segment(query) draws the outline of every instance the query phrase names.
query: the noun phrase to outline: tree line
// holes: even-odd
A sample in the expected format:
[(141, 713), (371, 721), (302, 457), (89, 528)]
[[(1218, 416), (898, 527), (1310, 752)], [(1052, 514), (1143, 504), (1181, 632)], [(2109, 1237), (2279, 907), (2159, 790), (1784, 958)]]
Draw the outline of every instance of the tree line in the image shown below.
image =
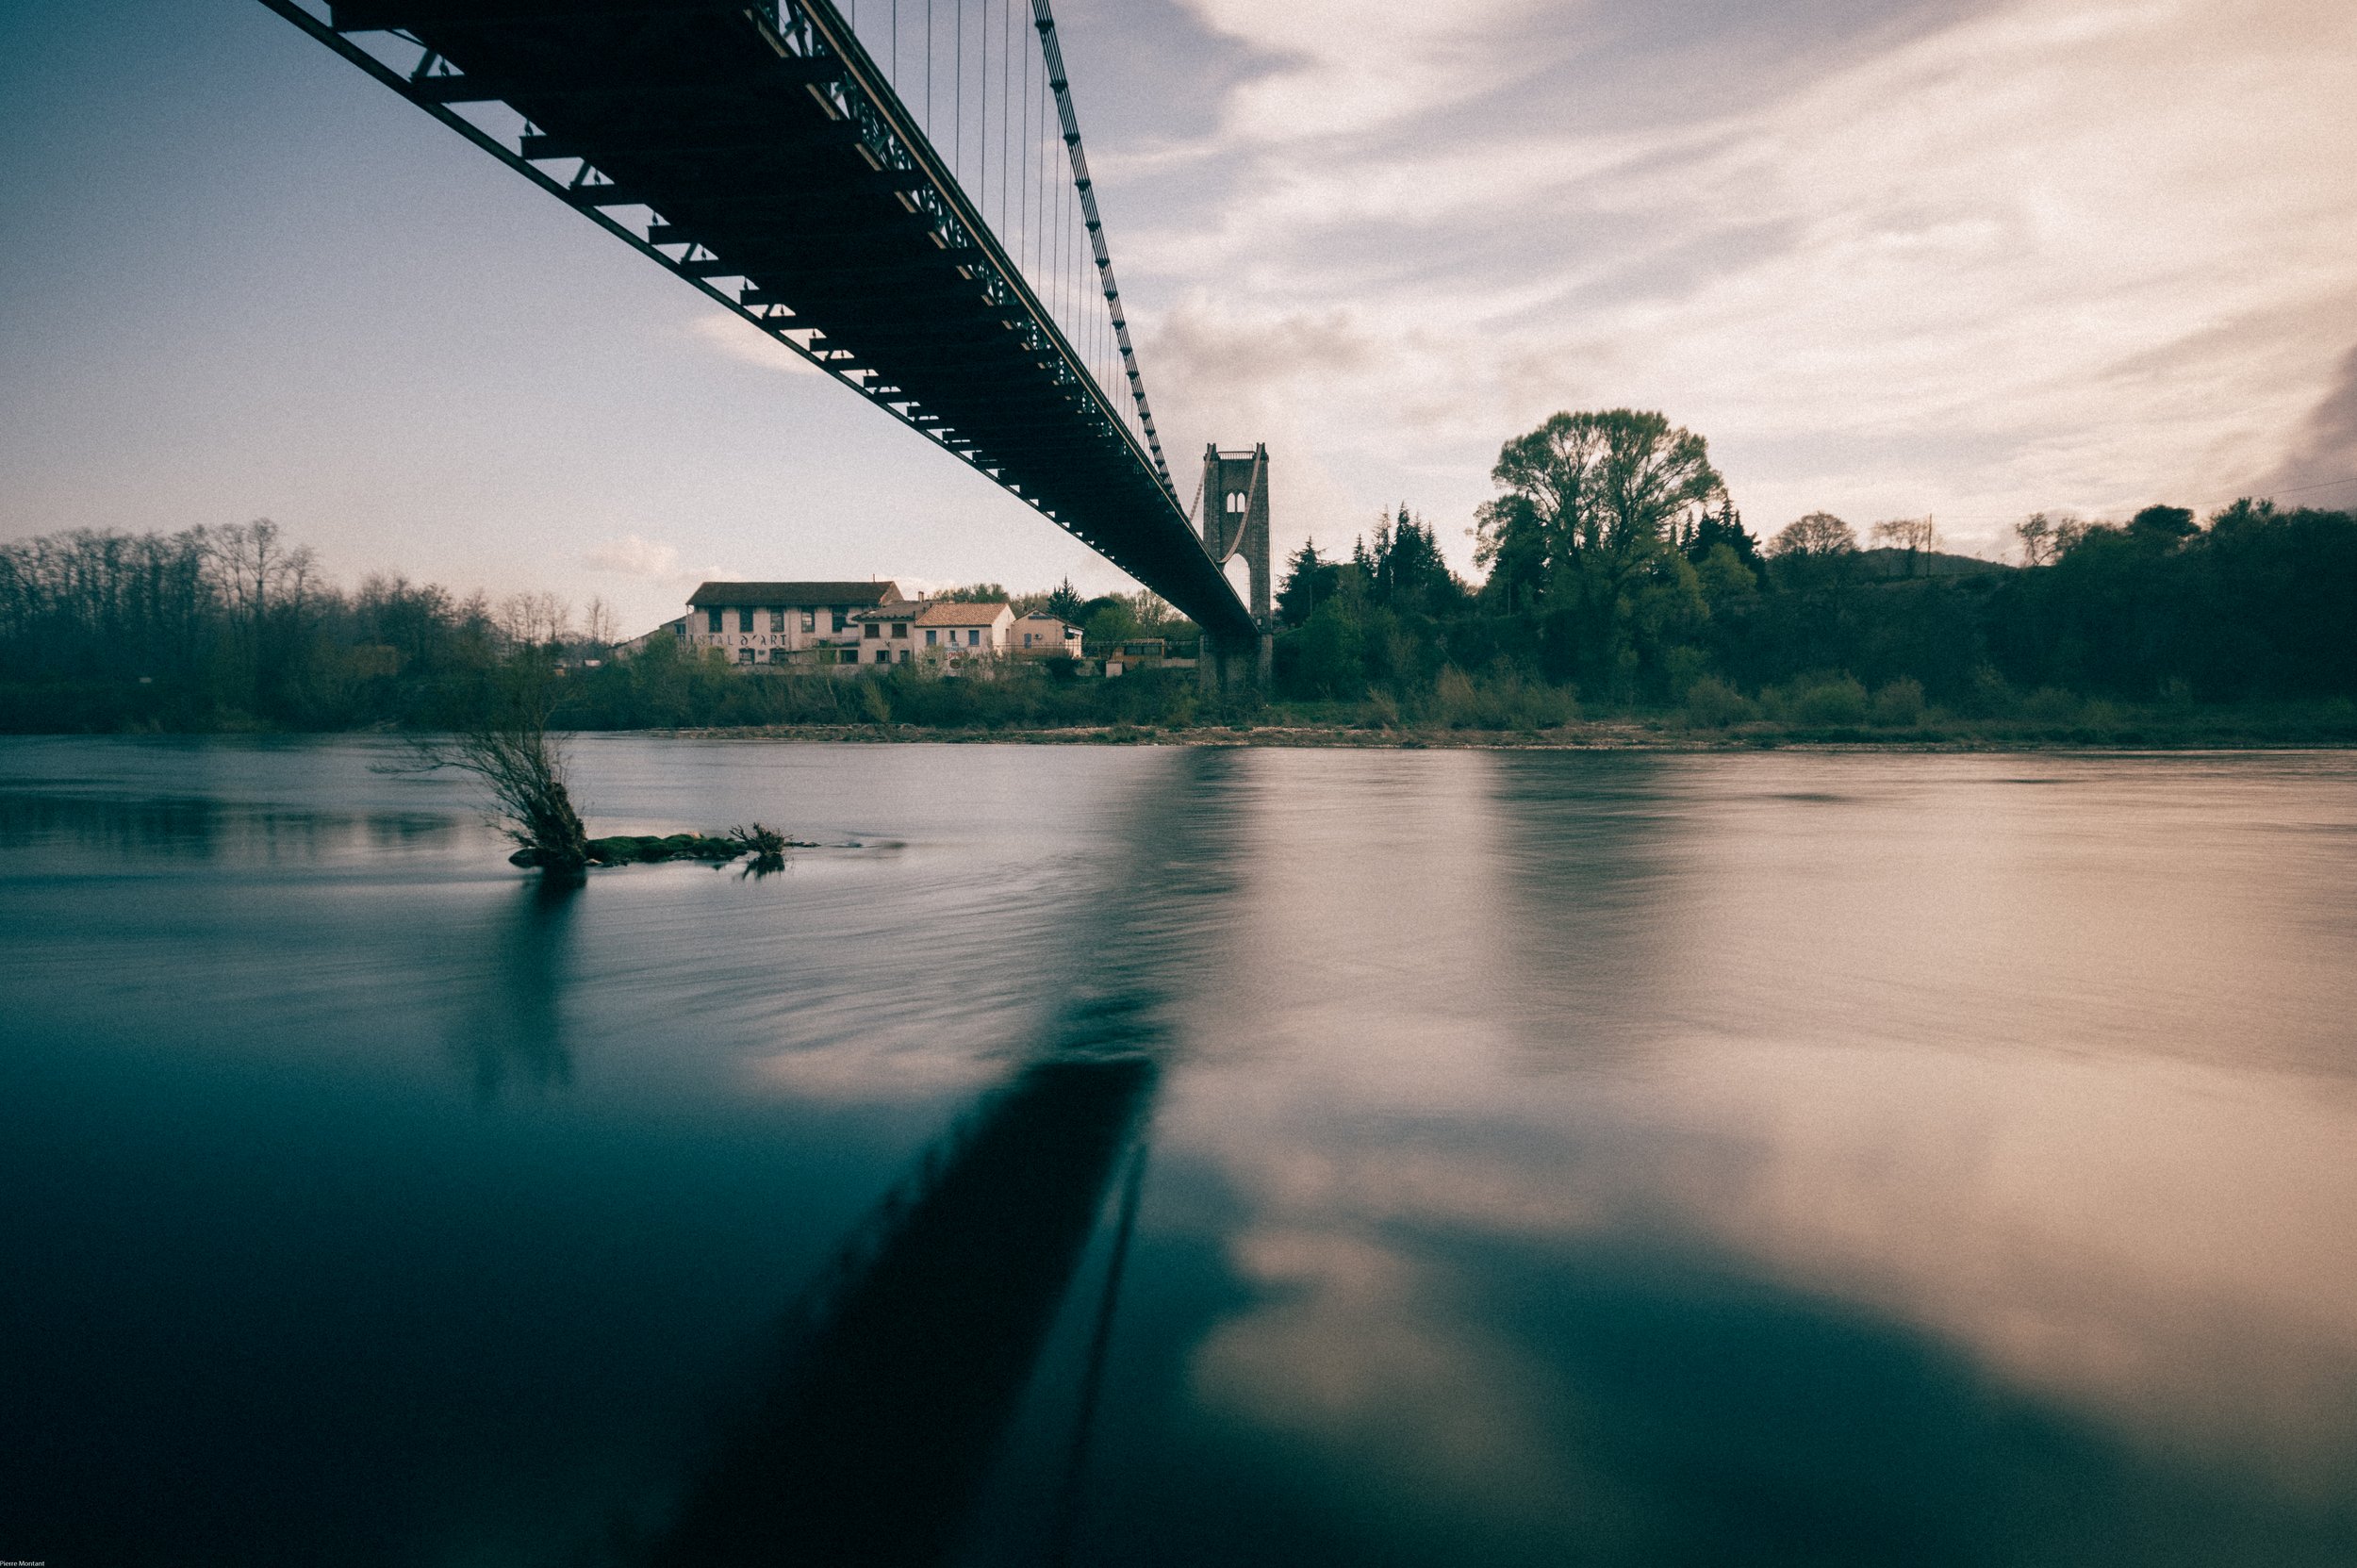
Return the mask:
[(2035, 514), (2015, 528), (2020, 567), (1939, 553), (1929, 519), (1886, 520), (1862, 539), (1853, 524), (1821, 510), (1799, 518), (1764, 541), (1746, 527), (1701, 437), (1652, 411), (1563, 413), (1504, 445), (1492, 475), (1500, 492), (1475, 518), (1477, 583), (1448, 569), (1432, 527), (1403, 505), (1339, 556), (1307, 544), (1290, 559), (1278, 596), (1278, 689), (1291, 698), (1364, 701), (1544, 718), (1573, 692), (1590, 708), (1675, 709), (1715, 724), (1765, 715), (1834, 722), (1910, 722), (1930, 704), (1967, 716), (2001, 716), (2033, 701), (2235, 702), (2357, 697), (2357, 515), (2241, 500), (2200, 522), (2188, 508), (2154, 504), (2122, 523)]
[[(2016, 526), (2016, 567), (1941, 553), (1929, 519), (1885, 520), (1867, 531), (1814, 511), (1761, 539), (1747, 527), (1702, 437), (1650, 411), (1563, 412), (1503, 445), (1492, 474), (1499, 492), (1475, 517), (1476, 580), (1450, 569), (1433, 526), (1402, 504), (1340, 553), (1307, 543), (1287, 561), (1277, 598), (1276, 703), (1310, 719), (1532, 730), (1611, 712), (1667, 714), (1707, 730), (1767, 720), (1820, 727), (1916, 725), (1925, 714), (2065, 716), (2085, 704), (2239, 704), (2357, 698), (2357, 515), (2244, 499), (2202, 520), (2183, 506), (2151, 505), (2121, 523), (2036, 513)], [(379, 574), (347, 591), (323, 579), (310, 552), (264, 521), (161, 536), (77, 531), (0, 545), (0, 730), (463, 728), (498, 707), (524, 679), (556, 694), (556, 722), (585, 727), (878, 722), (999, 726), (1190, 722), (1242, 714), (1260, 697), (1202, 698), (1180, 673), (1082, 683), (1071, 669), (1023, 664), (978, 680), (898, 669), (851, 680), (786, 671), (739, 672), (659, 638), (646, 652), (616, 660), (611, 614), (532, 593), (498, 601)], [(1149, 592), (1083, 598), (1068, 583), (1031, 594), (974, 583), (947, 597), (1010, 602), (1083, 625), (1092, 652), (1156, 636), (1187, 652), (1195, 630)]]
[(312, 553), (269, 521), (140, 536), (81, 530), (0, 545), (0, 728), (14, 731), (262, 728), (324, 730), (383, 725), (422, 729), (463, 728), (493, 706), (520, 654), (547, 667), (604, 648), (613, 638), (612, 615), (594, 600), (577, 622), (570, 606), (550, 594), (519, 594), (498, 602), (395, 576), (372, 575), (348, 592), (322, 579)]

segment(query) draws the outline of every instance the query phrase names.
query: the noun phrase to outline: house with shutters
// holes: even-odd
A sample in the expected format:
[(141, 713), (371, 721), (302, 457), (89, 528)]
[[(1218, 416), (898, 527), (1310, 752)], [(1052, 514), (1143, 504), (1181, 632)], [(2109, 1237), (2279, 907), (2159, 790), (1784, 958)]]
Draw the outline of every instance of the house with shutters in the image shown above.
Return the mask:
[(660, 639), (674, 639), (690, 652), (717, 650), (739, 667), (826, 669), (832, 673), (919, 661), (945, 674), (971, 668), (977, 661), (1014, 656), (1080, 655), (1081, 630), (1049, 615), (1016, 616), (1007, 602), (971, 602), (904, 598), (894, 581), (705, 582), (691, 596), (686, 615), (616, 649), (626, 655)]
[(1052, 615), (1034, 614), (1016, 618), (1009, 633), (1009, 651), (1016, 656), (1032, 658), (1067, 656), (1077, 660), (1082, 656), (1083, 634), (1080, 627)]
[(904, 602), (899, 588), (891, 581), (705, 582), (692, 593), (681, 637), (690, 650), (718, 649), (740, 666), (793, 666), (834, 668), (867, 662), (862, 643), (872, 639), (864, 618), (882, 606)]
[(910, 663), (916, 639), (914, 634), (915, 621), (926, 605), (923, 600), (903, 600), (897, 598), (856, 613), (850, 619), (859, 635), (851, 662), (869, 666)]
[(1016, 619), (1007, 602), (963, 602), (941, 601), (924, 603), (912, 626), (917, 657), (947, 673), (956, 673), (978, 661), (1001, 657), (1009, 651), (1010, 633)]

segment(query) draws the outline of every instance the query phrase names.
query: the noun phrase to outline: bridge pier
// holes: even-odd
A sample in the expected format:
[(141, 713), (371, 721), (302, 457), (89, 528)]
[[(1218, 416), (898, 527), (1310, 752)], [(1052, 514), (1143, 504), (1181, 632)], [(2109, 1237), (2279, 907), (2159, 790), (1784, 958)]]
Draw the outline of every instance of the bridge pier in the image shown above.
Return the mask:
[(1223, 452), (1214, 444), (1206, 446), (1199, 527), (1204, 548), (1224, 572), (1228, 561), (1242, 553), (1249, 575), (1249, 608), (1257, 631), (1247, 638), (1217, 638), (1206, 632), (1198, 656), (1199, 682), (1206, 692), (1253, 685), (1266, 691), (1273, 673), (1272, 564), (1268, 488), (1268, 455), (1263, 442), (1247, 451)]
[(1273, 635), (1265, 630), (1245, 638), (1219, 638), (1206, 633), (1199, 651), (1197, 666), (1200, 689), (1208, 696), (1223, 690), (1267, 689), (1272, 676)]

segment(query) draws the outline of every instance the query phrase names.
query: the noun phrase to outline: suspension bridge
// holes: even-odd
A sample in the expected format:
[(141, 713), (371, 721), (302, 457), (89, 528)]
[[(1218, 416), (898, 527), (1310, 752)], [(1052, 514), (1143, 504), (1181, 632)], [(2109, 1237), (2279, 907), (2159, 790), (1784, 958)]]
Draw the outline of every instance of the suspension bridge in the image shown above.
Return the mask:
[[(1048, 0), (371, 0), (263, 3), (481, 148), (1035, 508), (1176, 606), (1204, 630), (1207, 682), (1265, 670), (1270, 622), (1266, 454), (1206, 448), (1201, 488), (1183, 501), (1161, 441), (1117, 282)], [(1226, 574), (1239, 555), (1248, 569), (1248, 605)]]

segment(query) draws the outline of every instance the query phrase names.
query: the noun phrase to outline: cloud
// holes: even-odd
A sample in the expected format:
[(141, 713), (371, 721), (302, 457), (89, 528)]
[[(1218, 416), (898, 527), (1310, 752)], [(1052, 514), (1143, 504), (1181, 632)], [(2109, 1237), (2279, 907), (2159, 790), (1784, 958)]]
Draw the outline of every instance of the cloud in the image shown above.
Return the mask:
[(2314, 497), (2310, 503), (2339, 507), (2357, 506), (2357, 347), (2352, 347), (2340, 362), (2338, 379), (2310, 413), (2301, 442), (2274, 472), (2270, 487), (2285, 492), (2287, 501)]
[(1216, 129), (1191, 148), (1161, 147), (1124, 166), (1122, 258), (1148, 330), (1147, 378), (1173, 408), (1290, 425), (1285, 464), (1327, 474), (1353, 513), (1399, 487), (1438, 518), (1470, 513), (1498, 441), (1562, 406), (1648, 404), (1707, 435), (1754, 523), (1772, 526), (1817, 505), (1865, 516), (1933, 512), (1968, 545), (2036, 507), (2105, 512), (2329, 466), (2347, 322), (2357, 309), (2357, 10), (2322, 0), (2024, 0), (1973, 7), (1834, 4), (1756, 50), (1754, 23), (1692, 6), (1685, 31), (1582, 6), (1338, 8), (1193, 0), (1199, 23), (1247, 49)]
[(635, 533), (596, 546), (584, 556), (584, 564), (588, 569), (633, 577), (661, 580), (680, 576), (680, 553), (676, 546), (651, 541)]

